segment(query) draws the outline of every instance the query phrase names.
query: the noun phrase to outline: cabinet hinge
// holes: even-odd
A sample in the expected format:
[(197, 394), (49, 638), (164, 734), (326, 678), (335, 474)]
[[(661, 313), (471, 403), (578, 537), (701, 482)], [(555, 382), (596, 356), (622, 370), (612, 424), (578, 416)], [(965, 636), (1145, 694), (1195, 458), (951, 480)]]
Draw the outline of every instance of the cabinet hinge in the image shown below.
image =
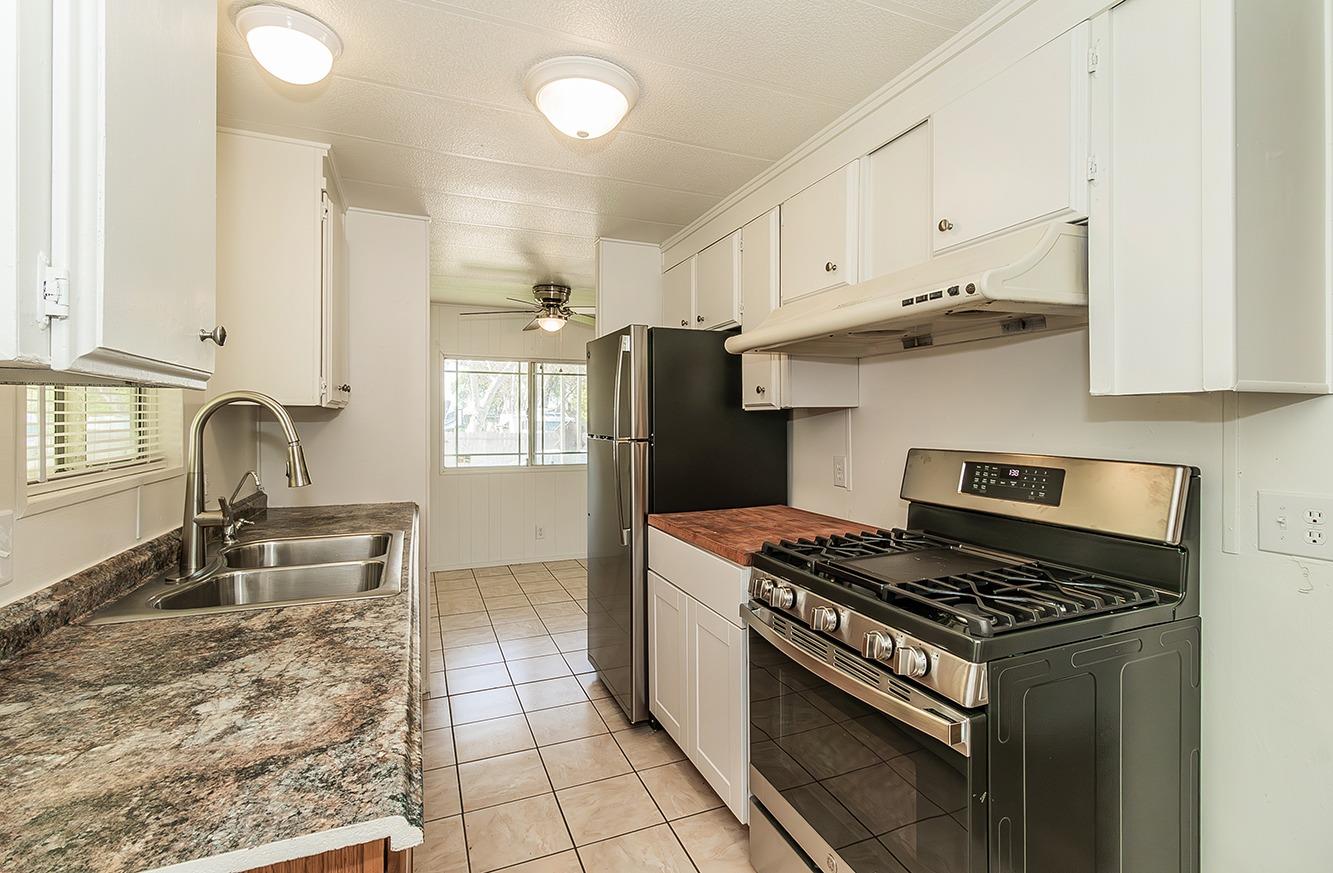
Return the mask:
[(64, 319), (69, 317), (69, 272), (48, 264), (43, 267), (41, 286), (42, 316), (51, 319)]
[(1090, 74), (1096, 73), (1098, 69), (1100, 59), (1097, 45), (1094, 45), (1088, 49), (1087, 62), (1087, 72)]
[(1089, 156), (1087, 162), (1087, 168), (1086, 177), (1087, 181), (1097, 181), (1099, 174), (1099, 168), (1096, 156)]

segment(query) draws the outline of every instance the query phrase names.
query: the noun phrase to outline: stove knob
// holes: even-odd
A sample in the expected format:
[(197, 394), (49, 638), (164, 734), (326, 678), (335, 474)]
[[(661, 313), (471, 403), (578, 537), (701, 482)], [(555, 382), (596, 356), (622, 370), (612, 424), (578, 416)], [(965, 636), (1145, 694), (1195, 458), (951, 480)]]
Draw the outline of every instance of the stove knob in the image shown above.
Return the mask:
[(835, 609), (824, 606), (818, 606), (811, 613), (811, 625), (816, 631), (831, 632), (837, 630), (839, 623), (839, 615)]
[(767, 601), (774, 585), (773, 580), (766, 578), (756, 578), (753, 583), (752, 592), (755, 598), (762, 601)]
[(778, 608), (787, 609), (792, 607), (795, 602), (795, 593), (792, 588), (785, 586), (775, 586), (768, 594), (768, 601), (771, 606)]
[(929, 668), (929, 660), (924, 650), (914, 646), (906, 646), (897, 648), (894, 666), (895, 673), (912, 678), (924, 677), (927, 673)]
[(893, 653), (894, 645), (892, 638), (885, 634), (877, 632), (869, 632), (863, 636), (863, 655), (870, 660), (887, 661)]

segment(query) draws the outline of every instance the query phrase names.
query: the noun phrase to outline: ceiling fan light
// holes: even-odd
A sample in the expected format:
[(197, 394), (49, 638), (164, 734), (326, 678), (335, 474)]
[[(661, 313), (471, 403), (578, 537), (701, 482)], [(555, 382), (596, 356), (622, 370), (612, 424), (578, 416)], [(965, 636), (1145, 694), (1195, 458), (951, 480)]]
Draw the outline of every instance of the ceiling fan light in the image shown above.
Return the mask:
[(272, 75), (290, 84), (303, 85), (316, 83), (327, 76), (342, 49), (341, 40), (334, 31), (322, 22), (300, 11), (272, 4), (260, 4), (243, 8), (236, 15), (235, 24), (257, 62)]
[(562, 329), (566, 322), (563, 318), (552, 316), (540, 316), (537, 320), (539, 326), (546, 332), (556, 332)]
[(619, 66), (597, 58), (572, 56), (556, 58), (538, 64), (526, 75), (525, 86), (529, 98), (555, 128), (573, 138), (592, 139), (605, 135), (617, 126), (637, 101), (638, 87), (632, 76)]

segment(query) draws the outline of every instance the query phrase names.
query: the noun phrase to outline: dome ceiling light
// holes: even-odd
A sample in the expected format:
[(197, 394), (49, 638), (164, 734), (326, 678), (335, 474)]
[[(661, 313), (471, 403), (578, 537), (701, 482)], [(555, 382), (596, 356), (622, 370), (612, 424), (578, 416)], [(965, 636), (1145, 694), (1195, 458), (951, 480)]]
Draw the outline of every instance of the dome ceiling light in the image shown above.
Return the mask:
[(580, 56), (568, 56), (547, 60), (533, 67), (525, 78), (525, 87), (528, 97), (556, 129), (573, 138), (592, 139), (605, 135), (615, 128), (637, 101), (639, 90), (636, 82), (628, 72), (615, 64), (596, 58)]
[(334, 31), (318, 19), (297, 10), (270, 4), (260, 4), (243, 8), (236, 14), (235, 23), (253, 56), (264, 69), (281, 80), (296, 85), (313, 84), (325, 78), (331, 70), (334, 61), (342, 52), (342, 42)]

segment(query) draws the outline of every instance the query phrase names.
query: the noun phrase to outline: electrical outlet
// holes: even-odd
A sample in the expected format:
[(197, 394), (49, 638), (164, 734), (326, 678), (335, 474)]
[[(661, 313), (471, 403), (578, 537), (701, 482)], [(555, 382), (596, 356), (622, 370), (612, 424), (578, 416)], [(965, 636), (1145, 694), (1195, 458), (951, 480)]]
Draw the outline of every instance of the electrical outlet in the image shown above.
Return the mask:
[(833, 483), (834, 487), (847, 488), (847, 456), (833, 456)]
[(535, 525), (535, 537), (538, 541), (544, 539), (544, 527), (541, 525)]
[(1333, 497), (1304, 494), (1260, 491), (1258, 495), (1259, 519), (1259, 549), (1266, 551), (1297, 556), (1333, 560), (1333, 546), (1328, 542), (1331, 535), (1329, 521), (1333, 516)]

